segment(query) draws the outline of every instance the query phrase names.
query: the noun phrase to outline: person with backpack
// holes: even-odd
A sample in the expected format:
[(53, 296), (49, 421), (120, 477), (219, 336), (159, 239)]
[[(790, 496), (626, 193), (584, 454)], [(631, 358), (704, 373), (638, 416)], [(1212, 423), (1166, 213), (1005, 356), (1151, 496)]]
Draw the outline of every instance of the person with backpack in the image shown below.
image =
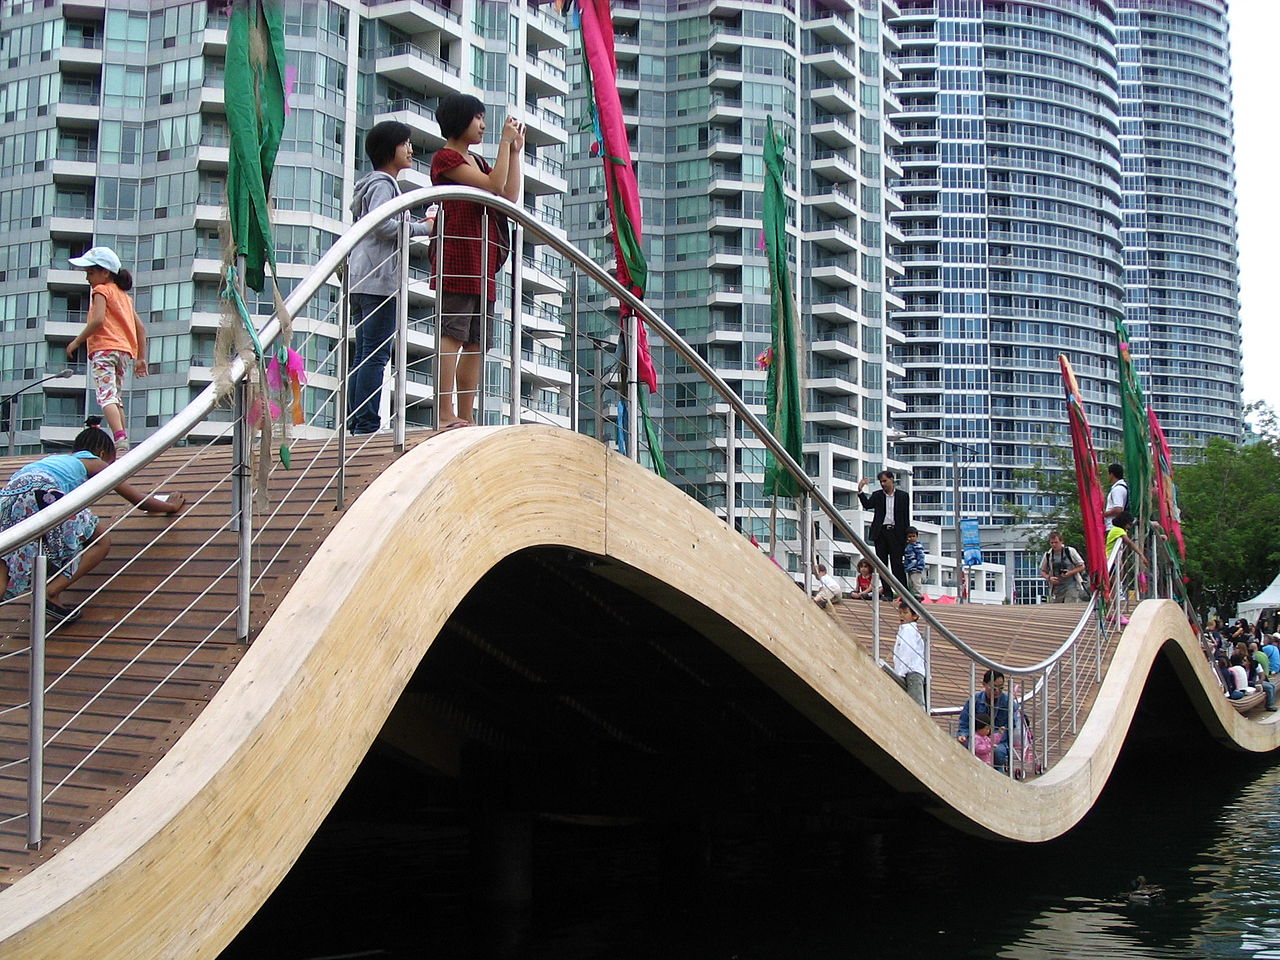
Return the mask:
[(1043, 556), (1040, 572), (1049, 585), (1049, 603), (1060, 603), (1084, 600), (1086, 596), (1080, 575), (1085, 568), (1083, 560), (1075, 549), (1064, 544), (1061, 534), (1056, 530), (1048, 534), (1049, 548)]

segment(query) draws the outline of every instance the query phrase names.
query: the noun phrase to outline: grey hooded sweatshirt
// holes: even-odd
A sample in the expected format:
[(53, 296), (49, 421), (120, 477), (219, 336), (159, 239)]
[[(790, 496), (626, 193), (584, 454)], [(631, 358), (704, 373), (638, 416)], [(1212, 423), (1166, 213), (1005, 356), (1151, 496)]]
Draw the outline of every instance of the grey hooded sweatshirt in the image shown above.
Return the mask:
[[(353, 249), (349, 259), (350, 292), (389, 297), (398, 293), (400, 278), (397, 251), (401, 219), (410, 215), (407, 211), (401, 215), (391, 217), (381, 223)], [(356, 182), (350, 210), (357, 221), (376, 207), (400, 194), (400, 186), (394, 178), (382, 171), (374, 171)], [(429, 226), (425, 221), (410, 221), (411, 236), (420, 236), (429, 234)]]

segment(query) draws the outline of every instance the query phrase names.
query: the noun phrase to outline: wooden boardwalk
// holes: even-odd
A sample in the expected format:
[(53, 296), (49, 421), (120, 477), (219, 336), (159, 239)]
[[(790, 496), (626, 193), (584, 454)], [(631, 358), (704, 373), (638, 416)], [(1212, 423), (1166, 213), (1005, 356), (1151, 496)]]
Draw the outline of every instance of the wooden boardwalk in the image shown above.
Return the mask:
[[(65, 602), (78, 603), (100, 586), (77, 623), (53, 628), (47, 643), (45, 737), (53, 739), (46, 751), (45, 764), (45, 841), (39, 852), (25, 850), (28, 736), (29, 606), (25, 597), (0, 608), (0, 888), (60, 851), (113, 806), (157, 761), (207, 705), (247, 648), (235, 637), (236, 533), (226, 527), (231, 503), (229, 446), (211, 447), (178, 477), (168, 479), (194, 448), (178, 448), (161, 456), (137, 476), (136, 486), (183, 492), (190, 506), (175, 519), (132, 512), (124, 500), (111, 494), (94, 508), (114, 544), (106, 561), (63, 595)], [(272, 474), (270, 504), (256, 511), (251, 630), (258, 631), (341, 514), (334, 510), (332, 479), (337, 461), (335, 444), (294, 443), (293, 469)], [(348, 503), (394, 459), (389, 434), (378, 435), (353, 456), (346, 473)], [(0, 458), (0, 477), (27, 461)]]
[[(173, 519), (130, 512), (119, 497), (108, 497), (95, 508), (113, 541), (112, 553), (96, 572), (63, 596), (74, 603), (101, 586), (78, 623), (55, 628), (48, 643), (46, 729), (45, 792), (54, 791), (45, 808), (45, 843), (38, 852), (25, 850), (28, 649), (25, 599), (0, 608), (0, 888), (63, 849), (123, 797), (195, 720), (247, 649), (236, 640), (234, 619), (236, 534), (225, 525), (230, 507), (230, 449), (210, 447), (174, 480), (167, 479), (193, 448), (176, 449), (162, 456), (136, 478), (137, 486), (181, 491), (192, 506)], [(336, 465), (335, 444), (295, 443), (292, 470), (275, 470), (269, 506), (256, 511), (251, 632), (259, 631), (312, 554), (342, 514), (334, 509), (332, 478)], [(991, 657), (1014, 663), (1032, 663), (1057, 647), (1074, 626), (1082, 607), (936, 607), (932, 609), (948, 626)], [(968, 691), (968, 665), (947, 643), (934, 643), (934, 705), (961, 704)], [(348, 466), (348, 503), (396, 458), (387, 433), (365, 444)], [(837, 621), (870, 653), (870, 604), (849, 600), (832, 609)], [(897, 615), (887, 606), (882, 657), (890, 660)], [(24, 462), (0, 460), (0, 476)], [(410, 446), (431, 435), (411, 435)]]

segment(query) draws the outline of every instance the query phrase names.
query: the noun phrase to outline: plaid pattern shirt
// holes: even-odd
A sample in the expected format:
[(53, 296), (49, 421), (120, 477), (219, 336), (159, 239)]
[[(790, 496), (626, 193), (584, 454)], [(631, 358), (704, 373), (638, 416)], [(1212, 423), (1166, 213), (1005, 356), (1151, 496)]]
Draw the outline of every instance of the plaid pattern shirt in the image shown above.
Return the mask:
[[(442, 202), (445, 235), (443, 253), (444, 292), (476, 295), (481, 292), (482, 249), (480, 244), (482, 207), (472, 202), (455, 200)], [(489, 234), (487, 298), (491, 303), (496, 300), (496, 275), (509, 253), (509, 232), (506, 218), (491, 212), (489, 216)], [(468, 161), (457, 151), (446, 148), (437, 151), (432, 158), (431, 175), (433, 185), (454, 185), (455, 181), (446, 173)], [(488, 174), (492, 167), (481, 157), (473, 155), (482, 173)], [(438, 278), (433, 278), (433, 287), (439, 288)], [(434, 258), (431, 267), (435, 270)]]

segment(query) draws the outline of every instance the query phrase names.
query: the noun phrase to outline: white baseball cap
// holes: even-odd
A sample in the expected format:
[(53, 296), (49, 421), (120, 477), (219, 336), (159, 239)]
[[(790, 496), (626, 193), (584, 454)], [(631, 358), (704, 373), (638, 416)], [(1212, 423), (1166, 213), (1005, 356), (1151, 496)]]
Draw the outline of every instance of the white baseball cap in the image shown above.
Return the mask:
[(112, 273), (118, 273), (121, 269), (121, 262), (117, 254), (110, 248), (106, 246), (94, 246), (79, 257), (70, 259), (69, 263), (77, 267), (83, 267), (97, 266), (103, 268)]

